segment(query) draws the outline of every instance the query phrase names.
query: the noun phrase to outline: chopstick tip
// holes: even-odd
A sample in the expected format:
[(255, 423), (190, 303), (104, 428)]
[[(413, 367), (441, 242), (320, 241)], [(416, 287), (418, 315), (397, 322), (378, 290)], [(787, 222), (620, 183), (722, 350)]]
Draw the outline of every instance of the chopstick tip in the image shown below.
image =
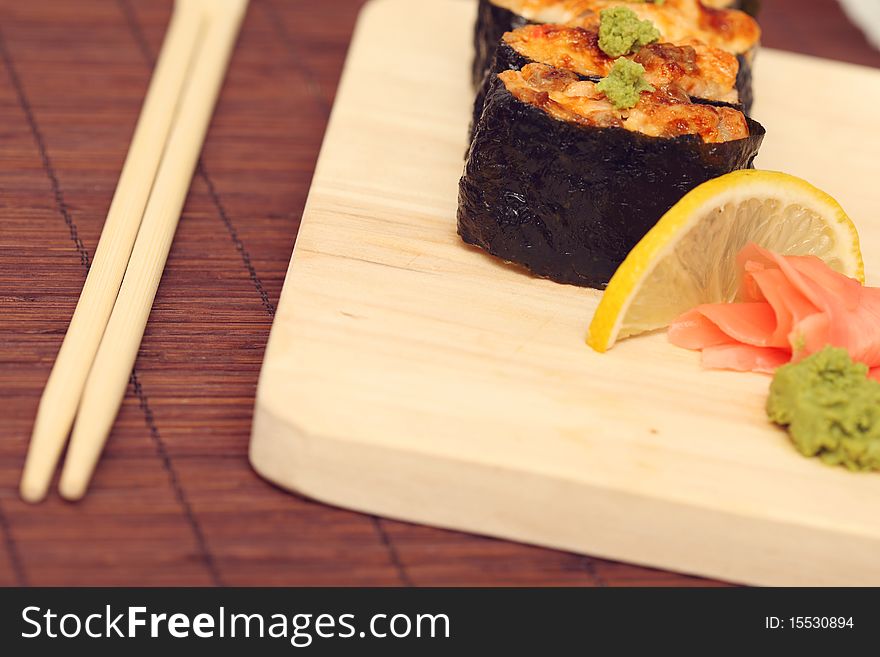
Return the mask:
[(33, 504), (41, 502), (45, 499), (48, 491), (48, 486), (26, 479), (23, 479), (20, 485), (19, 491), (21, 499), (26, 502)]
[(65, 499), (69, 501), (74, 502), (81, 500), (84, 496), (88, 486), (88, 479), (84, 479), (80, 477), (65, 476), (63, 472), (59, 487), (59, 494)]

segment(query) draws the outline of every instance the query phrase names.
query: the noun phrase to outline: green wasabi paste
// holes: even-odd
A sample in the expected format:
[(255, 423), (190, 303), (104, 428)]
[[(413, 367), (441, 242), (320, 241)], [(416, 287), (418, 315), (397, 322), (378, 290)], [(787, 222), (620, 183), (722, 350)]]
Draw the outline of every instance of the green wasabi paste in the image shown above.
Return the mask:
[(786, 365), (778, 369), (771, 385), (767, 406), (767, 414), (771, 421), (786, 427), (797, 450), (806, 456), (817, 456), (827, 464), (844, 466), (853, 471), (880, 470), (880, 382), (868, 378), (868, 367), (860, 363), (854, 363), (845, 349), (828, 347), (796, 364)]
[(618, 109), (628, 109), (634, 107), (638, 102), (642, 91), (654, 91), (654, 87), (645, 80), (645, 69), (641, 64), (625, 58), (619, 58), (615, 63), (608, 76), (597, 82), (597, 89), (605, 94), (609, 101)]
[(648, 20), (639, 20), (638, 16), (630, 9), (619, 6), (601, 10), (600, 15), (599, 37), (598, 44), (601, 50), (611, 57), (616, 58), (638, 51), (641, 47), (654, 42), (660, 38), (660, 31)]

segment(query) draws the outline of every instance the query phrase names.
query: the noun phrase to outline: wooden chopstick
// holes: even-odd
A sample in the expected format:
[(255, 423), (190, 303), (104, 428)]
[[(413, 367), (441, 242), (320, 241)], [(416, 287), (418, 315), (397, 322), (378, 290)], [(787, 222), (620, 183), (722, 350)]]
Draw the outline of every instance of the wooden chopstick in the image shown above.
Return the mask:
[(207, 18), (205, 37), (199, 47), (162, 160), (115, 304), (85, 386), (62, 473), (59, 490), (63, 497), (74, 501), (84, 495), (125, 393), (129, 379), (207, 130), (248, 0), (206, 0), (205, 7)]
[(189, 64), (195, 55), (204, 18), (203, 0), (177, 0), (168, 30), (102, 232), (98, 246), (74, 314), (41, 398), (20, 486), (21, 498), (34, 503), (44, 498), (74, 420), (86, 379), (111, 313), (156, 175), (186, 80)]

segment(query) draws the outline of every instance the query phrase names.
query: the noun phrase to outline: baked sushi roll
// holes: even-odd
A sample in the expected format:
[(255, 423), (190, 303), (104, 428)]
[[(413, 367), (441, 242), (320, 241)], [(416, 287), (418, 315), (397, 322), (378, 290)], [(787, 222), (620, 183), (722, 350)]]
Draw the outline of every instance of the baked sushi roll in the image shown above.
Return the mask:
[[(539, 63), (571, 71), (584, 79), (596, 81), (610, 74), (616, 59), (603, 50), (604, 43), (599, 31), (554, 24), (540, 25), (529, 24), (504, 34), (497, 50), (492, 70), (485, 78), (475, 100), (471, 134), (481, 115), (486, 93), (495, 75), (507, 70), (519, 70), (529, 63)], [(675, 85), (692, 99), (735, 106), (740, 104), (736, 84), (739, 66), (737, 58), (729, 52), (693, 40), (676, 44), (651, 42), (624, 56), (644, 66), (646, 81), (657, 89)]]
[(667, 210), (692, 188), (714, 177), (751, 166), (764, 135), (764, 128), (734, 108), (692, 103), (685, 94), (675, 95), (673, 89), (655, 89), (638, 77), (639, 64), (622, 58), (610, 75), (598, 83), (582, 79), (574, 73), (540, 64), (528, 64), (520, 71), (505, 71), (496, 77), (489, 91), (459, 186), (458, 232), (462, 239), (504, 260), (524, 266), (534, 274), (560, 282), (603, 289), (626, 255)]
[(739, 62), (737, 86), (740, 101), (747, 113), (752, 103), (751, 65), (762, 34), (757, 22), (742, 11), (726, 9), (714, 9), (706, 7), (697, 0), (665, 0), (661, 3), (620, 0), (480, 0), (475, 31), (475, 56), (473, 70), (474, 89), (479, 90), (486, 76), (491, 74), (495, 54), (504, 34), (530, 23), (545, 24), (555, 23), (595, 30), (600, 30), (602, 10), (623, 7), (633, 12), (639, 20), (651, 22), (660, 33), (660, 41), (673, 44), (697, 42), (735, 54)]

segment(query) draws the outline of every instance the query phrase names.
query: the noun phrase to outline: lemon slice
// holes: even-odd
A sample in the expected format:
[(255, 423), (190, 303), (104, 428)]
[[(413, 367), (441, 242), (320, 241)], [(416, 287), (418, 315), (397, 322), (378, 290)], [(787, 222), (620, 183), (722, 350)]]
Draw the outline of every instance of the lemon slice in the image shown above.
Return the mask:
[(588, 344), (603, 353), (619, 339), (665, 327), (683, 313), (703, 303), (734, 302), (739, 284), (736, 256), (747, 243), (752, 242), (783, 255), (816, 255), (833, 269), (861, 281), (865, 279), (857, 229), (841, 207), (832, 197), (801, 179), (784, 173), (756, 170), (742, 170), (709, 181), (692, 190), (670, 209), (633, 249), (611, 279), (591, 323)]

